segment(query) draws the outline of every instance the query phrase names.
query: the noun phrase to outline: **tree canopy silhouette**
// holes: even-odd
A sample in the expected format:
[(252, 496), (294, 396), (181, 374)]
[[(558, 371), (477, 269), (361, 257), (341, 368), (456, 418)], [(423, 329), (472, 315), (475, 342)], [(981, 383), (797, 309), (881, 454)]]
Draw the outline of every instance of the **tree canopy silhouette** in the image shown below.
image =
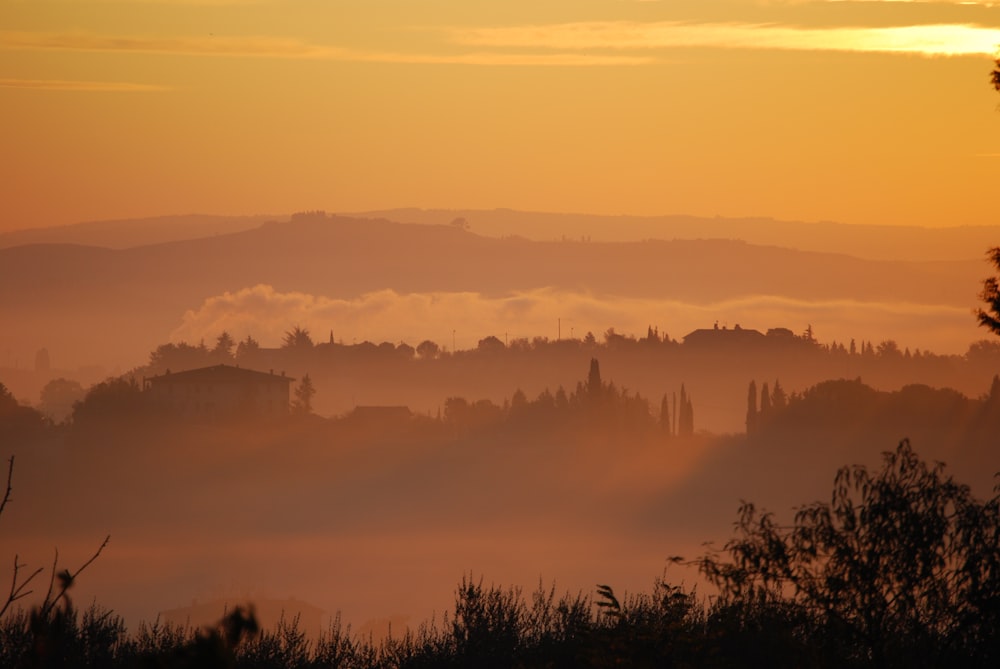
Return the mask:
[(819, 626), (830, 630), (855, 660), (882, 666), (949, 666), (949, 660), (972, 650), (995, 664), (1000, 658), (1000, 487), (983, 503), (973, 497), (969, 488), (944, 475), (942, 463), (930, 467), (919, 459), (905, 439), (895, 451), (885, 453), (883, 470), (873, 474), (861, 466), (845, 467), (837, 473), (831, 503), (815, 503), (798, 508), (792, 527), (780, 526), (771, 513), (758, 511), (752, 504), (743, 503), (736, 534), (722, 553), (708, 554), (699, 561), (700, 569), (733, 601), (784, 601)]
[(306, 415), (312, 413), (312, 399), (315, 395), (316, 391), (309, 374), (305, 374), (296, 388), (294, 392), (295, 398), (292, 408), (295, 413)]
[(308, 330), (297, 325), (290, 331), (286, 331), (283, 338), (282, 348), (290, 349), (311, 349), (313, 346), (313, 341)]
[[(995, 334), (1000, 335), (1000, 283), (997, 276), (991, 276), (983, 281), (983, 288), (979, 296), (987, 307), (987, 311), (979, 307), (975, 312), (980, 326), (986, 327)], [(1000, 247), (993, 247), (987, 253), (988, 258), (997, 271), (1000, 272)], [(1000, 70), (994, 72), (994, 79), (1000, 81)]]

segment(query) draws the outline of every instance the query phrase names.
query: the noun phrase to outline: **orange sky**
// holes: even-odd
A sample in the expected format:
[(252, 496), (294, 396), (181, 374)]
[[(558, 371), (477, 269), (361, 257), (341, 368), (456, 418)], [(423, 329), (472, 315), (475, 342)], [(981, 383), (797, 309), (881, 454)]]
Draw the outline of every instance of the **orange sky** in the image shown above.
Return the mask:
[(831, 2), (800, 0), (554, 0), (550, 2), (462, 0), (0, 0), (0, 107), (3, 111), (0, 231), (84, 220), (190, 212), (279, 214), (306, 209), (353, 211), (400, 206), (494, 208), (641, 214), (675, 213), (938, 226), (995, 223), (995, 175), (1000, 165), (1000, 97), (988, 85), (992, 54), (1000, 43), (1000, 8), (985, 2)]

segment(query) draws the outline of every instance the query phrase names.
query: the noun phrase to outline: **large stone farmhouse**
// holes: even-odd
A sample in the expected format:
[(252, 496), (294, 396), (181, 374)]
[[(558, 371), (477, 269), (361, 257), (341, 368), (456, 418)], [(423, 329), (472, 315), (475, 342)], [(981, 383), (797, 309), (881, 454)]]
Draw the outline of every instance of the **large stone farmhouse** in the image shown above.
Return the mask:
[(155, 405), (182, 417), (210, 419), (231, 416), (279, 416), (288, 414), (290, 385), (294, 378), (283, 375), (262, 372), (221, 364), (213, 366), (172, 373), (168, 371), (161, 375), (145, 378), (143, 387)]
[(711, 348), (723, 348), (727, 347), (746, 348), (763, 345), (774, 345), (779, 346), (793, 344), (801, 338), (796, 337), (792, 331), (785, 328), (773, 328), (768, 330), (766, 335), (755, 329), (743, 328), (738, 324), (732, 329), (716, 324), (712, 329), (697, 329), (682, 338), (685, 346)]

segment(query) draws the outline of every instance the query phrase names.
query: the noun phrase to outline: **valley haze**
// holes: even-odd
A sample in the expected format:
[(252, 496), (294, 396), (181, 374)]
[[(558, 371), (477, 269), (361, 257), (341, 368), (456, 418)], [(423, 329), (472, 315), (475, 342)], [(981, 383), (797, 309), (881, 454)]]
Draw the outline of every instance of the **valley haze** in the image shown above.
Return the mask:
[[(197, 601), (298, 598), (374, 631), (389, 620), (411, 625), (445, 609), (455, 578), (469, 571), (530, 587), (541, 577), (585, 589), (613, 574), (622, 588), (640, 592), (663, 569), (666, 552), (696, 555), (703, 540), (722, 540), (740, 498), (788, 509), (826, 487), (835, 468), (847, 461), (872, 463), (899, 438), (924, 436), (925, 453), (953, 463), (983, 491), (997, 454), (979, 444), (968, 408), (951, 426), (878, 420), (887, 430), (845, 425), (820, 439), (808, 430), (773, 432), (745, 463), (746, 385), (752, 381), (799, 396), (827, 379), (850, 378), (887, 394), (919, 384), (954, 388), (972, 399), (988, 393), (1000, 356), (977, 329), (970, 312), (986, 269), (980, 247), (1000, 231), (988, 227), (945, 231), (754, 220), (580, 217), (582, 234), (570, 238), (574, 215), (497, 211), (408, 210), (349, 215), (313, 211), (265, 218), (191, 216), (94, 223), (9, 233), (0, 238), (0, 307), (9, 318), (2, 345), (24, 361), (0, 366), (3, 383), (25, 402), (36, 405), (45, 383), (62, 376), (94, 384), (113, 371), (137, 381), (219, 360), (209, 355), (220, 333), (261, 342), (261, 353), (236, 356), (238, 365), (316, 381), (315, 412), (332, 420), (250, 430), (237, 424), (87, 424), (80, 415), (66, 434), (18, 452), (20, 503), (8, 513), (23, 556), (41, 562), (54, 536), (67, 560), (86, 553), (94, 537), (109, 529), (116, 540), (78, 589), (136, 620)], [(572, 424), (533, 428), (534, 422), (456, 432), (456, 397), (500, 410), (575, 387), (595, 359), (617, 392), (639, 393), (651, 417), (677, 411), (677, 393), (692, 398), (696, 434), (668, 441), (626, 421), (585, 434)], [(404, 406), (413, 414), (413, 435), (349, 425), (358, 406)], [(719, 337), (759, 331), (760, 343), (695, 344), (695, 330)], [(279, 348), (300, 327), (314, 338), (312, 354)], [(198, 358), (168, 357), (170, 345), (186, 344)], [(43, 347), (51, 367), (39, 368), (35, 352)], [(433, 354), (414, 351), (424, 341), (436, 344)], [(695, 572), (681, 570), (676, 578), (699, 580)], [(57, 511), (73, 498), (72, 513)], [(900, 258), (907, 247), (919, 260)]]
[[(447, 0), (0, 0), (0, 462), (10, 469), (10, 494), (0, 499), (0, 583), (16, 583), (7, 612), (0, 601), (0, 666), (27, 635), (16, 608), (43, 606), (49, 578), (82, 565), (110, 540), (67, 591), (78, 611), (93, 604), (120, 615), (133, 635), (158, 618), (196, 628), (219, 621), (227, 607), (255, 601), (261, 623), (302, 611), (301, 630), (314, 639), (341, 621), (372, 642), (454, 616), (470, 583), (578, 595), (592, 656), (610, 663), (651, 636), (684, 665), (674, 613), (695, 601), (712, 611), (692, 649), (732, 644), (746, 663), (771, 643), (736, 627), (751, 618), (724, 606), (708, 554), (754, 522), (786, 529), (844, 490), (844, 467), (918, 461), (932, 468), (915, 496), (935, 490), (936, 461), (982, 501), (983, 534), (971, 544), (994, 564), (988, 610), (957, 594), (965, 618), (945, 645), (935, 615), (924, 644), (892, 628), (880, 649), (818, 608), (737, 606), (783, 621), (774, 639), (810, 639), (800, 655), (760, 665), (880, 665), (880, 656), (933, 662), (943, 647), (981, 654), (984, 629), (993, 661), (1000, 653), (996, 477), (1000, 469), (1000, 336), (976, 322), (1000, 270), (996, 185), (1000, 153), (1000, 3), (975, 0), (573, 0), (482, 2)], [(622, 603), (653, 601), (658, 632), (617, 626), (614, 592)], [(875, 541), (925, 536), (890, 524), (870, 532)], [(42, 569), (30, 595), (14, 601), (18, 579)], [(866, 581), (840, 575), (823, 582), (864, 588)]]

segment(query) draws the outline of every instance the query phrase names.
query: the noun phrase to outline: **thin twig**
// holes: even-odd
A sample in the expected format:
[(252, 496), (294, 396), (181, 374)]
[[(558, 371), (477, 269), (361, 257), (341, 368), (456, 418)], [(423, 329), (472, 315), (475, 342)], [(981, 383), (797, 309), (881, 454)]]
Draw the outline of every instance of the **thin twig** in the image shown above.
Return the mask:
[(51, 607), (50, 602), (52, 595), (57, 570), (58, 556), (58, 548), (54, 549), (55, 554), (51, 571), (49, 587), (42, 605), (42, 610), (45, 614)]
[[(91, 564), (98, 558), (110, 540), (110, 535), (107, 535), (102, 543), (92, 556), (81, 566), (74, 572), (71, 573), (68, 569), (63, 570), (64, 576), (61, 576), (61, 587), (56, 597), (50, 601), (51, 591), (52, 586), (50, 581), (50, 590), (43, 605), (42, 614), (46, 617), (64, 596), (69, 587), (74, 583), (76, 578)], [(54, 563), (52, 579), (54, 581), (56, 570), (56, 566)]]
[(19, 584), (17, 580), (19, 570), (26, 565), (18, 564), (18, 555), (14, 556), (14, 567), (11, 588), (4, 604), (0, 610), (0, 620), (12, 603), (26, 596), (31, 594), (33, 590), (24, 591), (31, 581), (43, 571), (43, 568), (39, 567), (29, 576)]
[(2, 500), (0, 503), (0, 515), (1, 515), (10, 498), (12, 491), (12, 476), (14, 465), (14, 457), (12, 454), (8, 461), (8, 469), (6, 490)]

